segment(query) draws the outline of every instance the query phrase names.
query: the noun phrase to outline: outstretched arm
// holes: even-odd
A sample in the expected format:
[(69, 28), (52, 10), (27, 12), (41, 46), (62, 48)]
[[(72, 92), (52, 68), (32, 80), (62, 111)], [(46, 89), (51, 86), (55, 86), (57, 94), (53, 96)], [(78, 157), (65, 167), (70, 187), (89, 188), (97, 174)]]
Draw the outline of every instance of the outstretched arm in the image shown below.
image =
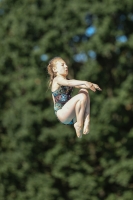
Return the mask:
[[(93, 87), (97, 90), (101, 91), (102, 90), (97, 84), (91, 83), (93, 85), (91, 87)], [(75, 88), (88, 89), (88, 87), (85, 85), (77, 85), (79, 86), (75, 86)], [(89, 90), (90, 89), (92, 88), (89, 88)]]
[(57, 84), (61, 85), (74, 87), (83, 88), (90, 89), (95, 92), (97, 90), (95, 89), (101, 90), (99, 86), (93, 83), (85, 81), (77, 80), (71, 79), (73, 80), (68, 80), (62, 77), (57, 77), (56, 80)]

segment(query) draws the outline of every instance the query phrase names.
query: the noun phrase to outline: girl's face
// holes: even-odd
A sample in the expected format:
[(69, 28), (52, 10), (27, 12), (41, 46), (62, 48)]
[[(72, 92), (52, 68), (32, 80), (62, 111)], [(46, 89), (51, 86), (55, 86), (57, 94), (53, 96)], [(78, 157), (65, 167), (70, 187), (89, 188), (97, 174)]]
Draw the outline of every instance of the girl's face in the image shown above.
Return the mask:
[(68, 75), (68, 67), (65, 62), (64, 60), (60, 60), (56, 61), (56, 62), (55, 66), (53, 70), (54, 70), (54, 73), (55, 71), (57, 75), (61, 75), (65, 77)]

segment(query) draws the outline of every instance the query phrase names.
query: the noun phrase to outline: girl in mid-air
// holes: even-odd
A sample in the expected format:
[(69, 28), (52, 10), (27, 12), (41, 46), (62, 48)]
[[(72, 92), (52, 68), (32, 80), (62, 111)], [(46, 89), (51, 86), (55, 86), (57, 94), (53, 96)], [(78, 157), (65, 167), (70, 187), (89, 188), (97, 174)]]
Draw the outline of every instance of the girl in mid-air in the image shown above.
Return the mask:
[[(101, 91), (101, 88), (96, 84), (86, 81), (78, 80), (74, 80), (74, 79), (70, 80), (67, 78), (68, 74), (68, 67), (63, 59), (59, 57), (54, 57), (49, 63), (47, 69), (48, 69), (48, 73), (50, 76), (50, 82), (49, 86), (51, 86), (52, 98), (53, 98), (54, 106), (54, 110), (56, 115), (60, 122), (67, 125), (73, 124), (77, 135), (77, 137), (81, 138), (83, 133), (84, 134), (88, 134), (89, 132), (90, 112), (90, 100), (89, 95), (87, 89), (91, 89), (94, 93), (97, 89)], [(71, 97), (72, 91), (73, 91), (73, 87), (76, 88), (80, 88), (79, 93), (73, 97)]]

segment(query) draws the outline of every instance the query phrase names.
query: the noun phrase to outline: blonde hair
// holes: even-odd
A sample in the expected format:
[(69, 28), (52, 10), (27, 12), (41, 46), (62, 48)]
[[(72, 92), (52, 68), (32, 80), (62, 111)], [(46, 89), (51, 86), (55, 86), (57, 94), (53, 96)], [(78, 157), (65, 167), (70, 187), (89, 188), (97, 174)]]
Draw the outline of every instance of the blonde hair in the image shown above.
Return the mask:
[(55, 66), (57, 61), (62, 60), (64, 60), (60, 57), (56, 57), (51, 60), (50, 61), (47, 67), (48, 73), (50, 75), (49, 86), (49, 88), (52, 84), (53, 80), (56, 76), (56, 74), (53, 70), (53, 69)]

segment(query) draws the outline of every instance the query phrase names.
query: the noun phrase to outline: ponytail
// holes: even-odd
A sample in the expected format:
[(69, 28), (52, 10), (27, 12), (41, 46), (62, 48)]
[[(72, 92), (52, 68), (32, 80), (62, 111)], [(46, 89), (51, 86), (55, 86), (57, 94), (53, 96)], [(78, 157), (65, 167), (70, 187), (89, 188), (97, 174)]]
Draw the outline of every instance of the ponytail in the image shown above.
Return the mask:
[(62, 60), (60, 57), (56, 57), (52, 59), (49, 63), (47, 67), (48, 73), (50, 76), (49, 84), (48, 88), (50, 88), (51, 84), (52, 86), (53, 80), (56, 76), (56, 75), (53, 70), (53, 68), (56, 62), (57, 61), (61, 59)]
[(49, 88), (52, 84), (54, 77), (55, 79), (55, 73), (54, 75), (53, 69), (50, 63), (49, 64), (47, 67), (48, 73), (50, 75), (49, 86)]

